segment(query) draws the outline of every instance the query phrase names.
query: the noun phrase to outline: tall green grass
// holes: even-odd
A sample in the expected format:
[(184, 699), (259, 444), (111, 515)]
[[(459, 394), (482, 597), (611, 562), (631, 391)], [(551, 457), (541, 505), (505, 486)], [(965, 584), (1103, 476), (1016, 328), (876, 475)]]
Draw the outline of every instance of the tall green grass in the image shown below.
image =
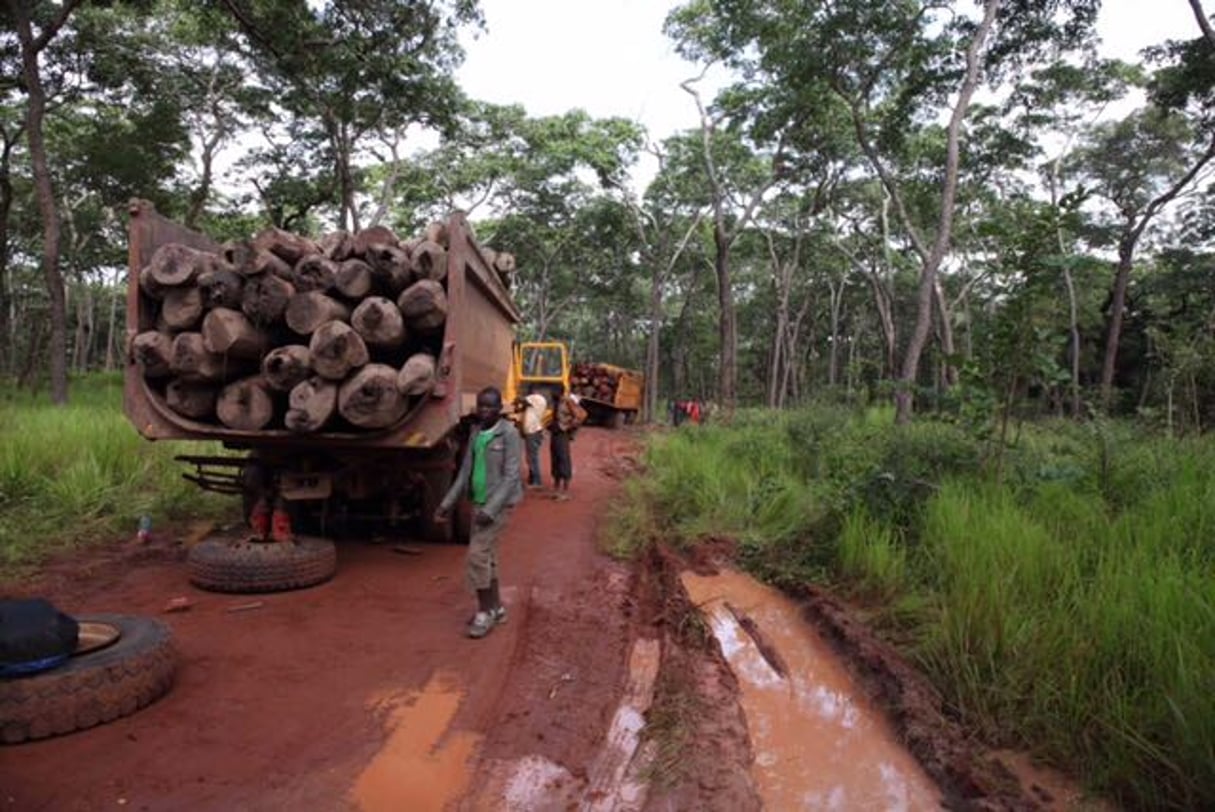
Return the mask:
[(121, 377), (97, 375), (73, 382), (70, 406), (55, 409), (42, 398), (23, 392), (7, 391), (0, 400), (0, 578), (11, 576), (60, 548), (135, 534), (140, 516), (151, 515), (155, 527), (163, 520), (216, 515), (233, 507), (231, 501), (203, 492), (180, 477), (185, 468), (171, 458), (180, 453), (217, 453), (216, 447), (177, 443), (150, 443), (139, 436), (121, 413)]
[(997, 467), (989, 457), (990, 449), (954, 426), (929, 421), (896, 430), (885, 418), (819, 410), (797, 414), (744, 413), (733, 427), (690, 427), (654, 439), (647, 450), (647, 475), (630, 483), (612, 525), (617, 546), (657, 538), (688, 545), (708, 536), (727, 535), (740, 539), (743, 563), (777, 584), (826, 578), (877, 608), (877, 620), (931, 676), (963, 718), (997, 744), (1028, 748), (1083, 777), (1090, 787), (1134, 808), (1215, 809), (1215, 439), (1167, 440), (1136, 435), (1131, 427), (1115, 424), (1044, 424), (1023, 427)]

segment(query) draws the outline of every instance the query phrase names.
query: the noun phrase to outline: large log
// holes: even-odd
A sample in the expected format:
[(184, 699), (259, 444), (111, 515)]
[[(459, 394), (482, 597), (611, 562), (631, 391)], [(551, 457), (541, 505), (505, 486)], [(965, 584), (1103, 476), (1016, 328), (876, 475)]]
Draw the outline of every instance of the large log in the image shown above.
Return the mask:
[(350, 307), (318, 291), (306, 291), (292, 296), (286, 310), (285, 317), (288, 327), (297, 334), (305, 336), (310, 335), (323, 324), (330, 321), (350, 321)]
[(428, 240), (421, 243), (414, 248), (411, 257), (414, 275), (419, 279), (429, 279), (440, 282), (446, 278), (448, 270), (447, 265), (447, 251), (439, 244)]
[(273, 324), (282, 321), (289, 303), (296, 290), (290, 283), (275, 275), (263, 274), (249, 279), (245, 285), (241, 303), (241, 311), (254, 322), (260, 324)]
[(131, 350), (132, 357), (142, 370), (145, 377), (152, 378), (161, 377), (171, 374), (171, 367), (173, 348), (173, 338), (168, 334), (157, 331), (145, 331), (136, 335), (132, 341)]
[(390, 349), (400, 346), (406, 341), (407, 335), (402, 314), (396, 305), (388, 299), (374, 296), (366, 299), (359, 304), (351, 317), (351, 325), (369, 346), (386, 349)]
[(515, 272), (517, 268), (515, 255), (507, 252), (497, 252), (493, 266), (500, 274), (510, 274)]
[(288, 392), (312, 375), (310, 364), (311, 358), (308, 347), (301, 345), (287, 345), (276, 348), (267, 354), (262, 361), (261, 368), (262, 375), (267, 385), (276, 390)]
[(231, 268), (239, 273), (248, 275), (254, 273), (253, 266), (257, 256), (257, 252), (250, 241), (244, 240), (232, 240), (221, 244), (220, 255)]
[(204, 306), (208, 309), (224, 307), (235, 309), (241, 308), (245, 279), (225, 263), (215, 262), (199, 275), (197, 282)]
[(448, 304), (442, 285), (434, 280), (419, 280), (404, 291), (398, 299), (398, 306), (409, 328), (421, 332), (434, 332), (442, 328), (447, 316)]
[(282, 259), (287, 263), (294, 266), (302, 258), (310, 254), (319, 253), (319, 248), (316, 243), (305, 237), (274, 227), (270, 227), (258, 233), (253, 240), (253, 247), (259, 251), (269, 251)]
[(369, 429), (385, 428), (398, 421), (404, 414), (407, 404), (397, 387), (397, 371), (391, 367), (383, 364), (369, 364), (361, 369), (340, 387), (338, 398), (338, 410), (345, 419), (356, 426)]
[(380, 286), (394, 294), (400, 294), (413, 280), (413, 270), (409, 252), (395, 245), (384, 243), (377, 243), (368, 247), (364, 257), (372, 269), (373, 276)]
[(205, 346), (209, 352), (238, 358), (258, 360), (270, 346), (271, 342), (267, 333), (254, 325), (242, 312), (226, 308), (220, 308), (208, 312), (203, 322), (202, 332)]
[(374, 226), (358, 232), (354, 237), (353, 252), (355, 256), (364, 257), (371, 245), (378, 244), (399, 245), (400, 241), (392, 230), (384, 226)]
[(175, 287), (193, 283), (202, 269), (202, 252), (177, 243), (168, 243), (157, 249), (149, 260), (150, 276), (160, 285), (166, 287)]
[(222, 423), (230, 428), (245, 431), (258, 431), (270, 423), (274, 415), (274, 404), (269, 390), (259, 376), (252, 376), (229, 384), (220, 392), (216, 406), (216, 413)]
[(289, 408), (284, 419), (285, 426), (291, 431), (303, 433), (318, 431), (331, 419), (337, 408), (338, 385), (318, 376), (314, 376), (297, 384), (291, 391), (289, 397)]
[(303, 257), (294, 267), (292, 275), (293, 284), (298, 292), (317, 291), (328, 291), (334, 287), (338, 265), (320, 254), (314, 254)]
[(170, 381), (166, 388), (166, 403), (174, 412), (195, 420), (206, 420), (214, 417), (219, 389), (217, 385), (193, 382), (181, 378)]
[(318, 375), (331, 380), (342, 380), (352, 370), (367, 364), (369, 360), (369, 353), (363, 340), (355, 330), (344, 322), (334, 321), (323, 325), (313, 333), (309, 346), (312, 368)]
[(434, 357), (425, 353), (418, 353), (411, 356), (406, 362), (397, 376), (397, 386), (402, 395), (409, 396), (416, 396), (428, 394), (434, 388), (436, 380), (436, 365)]
[(340, 263), (352, 258), (355, 246), (354, 237), (348, 231), (340, 230), (323, 235), (318, 243), (322, 254), (330, 260)]
[(439, 221), (434, 221), (425, 228), (424, 234), (426, 240), (439, 245), (445, 249), (449, 247), (449, 238), (446, 223)]
[(151, 265), (146, 265), (139, 271), (138, 278), (138, 282), (141, 292), (148, 297), (155, 300), (162, 300), (168, 289), (155, 280), (152, 275), (152, 269)]
[(229, 369), (236, 366), (223, 356), (207, 351), (201, 332), (186, 332), (177, 335), (173, 340), (170, 366), (172, 373), (191, 381), (211, 382), (222, 381), (229, 376)]
[(287, 262), (280, 257), (269, 251), (259, 251), (254, 256), (252, 262), (242, 268), (242, 272), (247, 276), (274, 276), (290, 282), (293, 277), (293, 265)]
[(335, 275), (334, 287), (342, 295), (352, 299), (362, 299), (371, 293), (373, 285), (372, 268), (362, 260), (350, 258), (340, 263)]
[(198, 286), (192, 284), (187, 286), (170, 288), (166, 293), (162, 303), (162, 315), (169, 328), (175, 331), (181, 331), (195, 328), (203, 317), (204, 307), (202, 294)]

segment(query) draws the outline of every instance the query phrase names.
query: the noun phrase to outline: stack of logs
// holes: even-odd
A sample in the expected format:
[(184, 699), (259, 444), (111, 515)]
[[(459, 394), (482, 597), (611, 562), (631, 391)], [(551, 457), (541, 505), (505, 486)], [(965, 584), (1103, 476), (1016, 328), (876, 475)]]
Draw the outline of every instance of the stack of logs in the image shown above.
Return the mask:
[[(141, 325), (153, 326), (132, 338), (131, 357), (171, 410), (191, 420), (247, 431), (284, 427), (293, 432), (372, 430), (391, 427), (436, 386), (436, 364), (447, 316), (447, 228), (436, 222), (419, 238), (403, 242), (389, 229), (377, 226), (354, 234), (338, 231), (314, 240), (272, 227), (249, 240), (225, 243), (216, 254), (176, 244), (162, 245), (139, 274)], [(514, 256), (484, 251), (484, 257), (506, 282), (514, 268)]]
[(601, 365), (585, 362), (574, 363), (571, 369), (570, 382), (572, 392), (580, 397), (589, 398), (610, 403), (614, 401), (619, 383), (619, 375)]

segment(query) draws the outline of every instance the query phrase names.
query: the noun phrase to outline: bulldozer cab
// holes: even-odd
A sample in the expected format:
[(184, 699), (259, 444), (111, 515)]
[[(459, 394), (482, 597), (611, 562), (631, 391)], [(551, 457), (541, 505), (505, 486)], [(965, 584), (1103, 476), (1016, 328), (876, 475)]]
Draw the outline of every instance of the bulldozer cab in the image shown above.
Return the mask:
[(507, 404), (513, 404), (515, 399), (535, 393), (543, 394), (548, 404), (544, 418), (546, 426), (558, 401), (569, 392), (569, 356), (567, 347), (563, 342), (519, 342), (514, 345), (512, 369), (504, 394)]

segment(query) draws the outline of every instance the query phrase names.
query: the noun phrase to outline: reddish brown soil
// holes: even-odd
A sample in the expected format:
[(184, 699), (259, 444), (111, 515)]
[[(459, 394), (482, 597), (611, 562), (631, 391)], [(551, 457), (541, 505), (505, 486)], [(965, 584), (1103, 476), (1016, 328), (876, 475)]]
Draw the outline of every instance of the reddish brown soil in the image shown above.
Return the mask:
[[(385, 697), (421, 692), (436, 673), (456, 683), (463, 697), (447, 736), (470, 731), (481, 740), (479, 759), (538, 752), (579, 777), (595, 752), (618, 698), (630, 640), (629, 569), (600, 555), (595, 548), (596, 523), (613, 491), (618, 471), (602, 464), (632, 450), (627, 436), (586, 429), (574, 445), (576, 469), (571, 502), (557, 503), (530, 493), (502, 537), (502, 573), (510, 620), (481, 642), (466, 639), (463, 628), (474, 607), (462, 583), (462, 547), (421, 545), (421, 555), (397, 555), (390, 544), (340, 543), (338, 577), (314, 589), (264, 596), (229, 596), (201, 592), (188, 585), (180, 550), (165, 548), (90, 551), (49, 567), (37, 583), (17, 591), (44, 595), (69, 612), (116, 612), (158, 615), (172, 626), (182, 657), (177, 683), (167, 697), (130, 717), (91, 730), (0, 750), (0, 807), (25, 810), (149, 809), (341, 809), (353, 807), (352, 787), (386, 741)], [(168, 599), (188, 595), (194, 605), (185, 613), (160, 614)], [(261, 608), (234, 613), (225, 610), (255, 598)]]

